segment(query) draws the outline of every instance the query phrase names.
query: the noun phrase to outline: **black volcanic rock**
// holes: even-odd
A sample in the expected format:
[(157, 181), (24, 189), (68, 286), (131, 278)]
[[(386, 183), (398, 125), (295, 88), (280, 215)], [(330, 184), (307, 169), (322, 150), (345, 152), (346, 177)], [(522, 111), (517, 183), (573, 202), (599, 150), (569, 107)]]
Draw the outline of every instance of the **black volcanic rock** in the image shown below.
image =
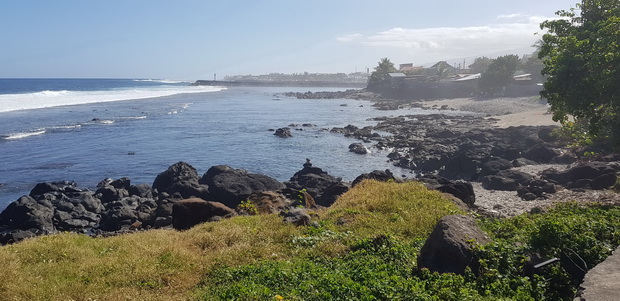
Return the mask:
[(309, 193), (316, 202), (317, 205), (329, 207), (338, 197), (349, 189), (349, 185), (343, 182), (341, 178), (334, 177), (317, 167), (313, 167), (311, 163), (307, 162), (302, 170), (295, 173), (285, 185), (294, 191), (300, 191), (304, 189)]
[(251, 194), (255, 191), (276, 191), (285, 188), (285, 185), (272, 178), (265, 175), (250, 173), (241, 169), (236, 169), (223, 165), (211, 167), (202, 177), (199, 181), (199, 183), (208, 185), (211, 197), (229, 207), (234, 208), (247, 198)]
[(152, 185), (153, 189), (157, 189), (159, 193), (165, 192), (171, 195), (179, 194), (183, 198), (199, 197), (204, 198), (208, 197), (208, 187), (203, 185), (199, 184), (199, 177), (196, 169), (192, 166), (184, 162), (178, 162), (169, 167), (167, 170), (158, 175)]

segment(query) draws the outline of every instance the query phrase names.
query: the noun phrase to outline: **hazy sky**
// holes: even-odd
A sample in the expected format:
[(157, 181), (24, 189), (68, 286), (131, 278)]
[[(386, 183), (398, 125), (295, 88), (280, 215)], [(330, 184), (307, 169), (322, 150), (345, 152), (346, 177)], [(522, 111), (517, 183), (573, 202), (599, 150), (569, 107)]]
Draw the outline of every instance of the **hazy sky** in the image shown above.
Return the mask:
[(177, 0), (173, 1), (143, 0), (112, 0), (98, 1), (76, 0), (22, 0), (16, 1), (2, 0), (0, 4), (0, 77), (86, 77), (127, 78), (210, 79), (216, 72), (221, 79), (224, 75), (248, 74), (318, 72), (353, 72), (373, 68), (382, 57), (389, 57), (395, 64), (412, 62), (417, 65), (445, 60), (500, 53), (510, 50), (523, 53), (539, 38), (535, 33), (541, 32), (538, 23), (554, 16), (556, 10), (573, 8), (578, 0), (468, 0), (398, 1), (382, 0), (284, 0), (280, 1), (240, 0)]

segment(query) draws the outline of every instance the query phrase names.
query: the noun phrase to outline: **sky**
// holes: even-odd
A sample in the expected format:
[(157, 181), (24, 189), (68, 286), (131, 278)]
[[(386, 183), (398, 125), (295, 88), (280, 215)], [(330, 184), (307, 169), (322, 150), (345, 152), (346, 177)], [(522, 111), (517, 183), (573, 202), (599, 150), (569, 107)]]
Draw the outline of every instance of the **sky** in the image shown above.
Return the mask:
[(0, 78), (147, 78), (192, 80), (213, 78), (214, 74), (220, 79), (227, 75), (282, 73), (350, 73), (374, 68), (381, 58), (388, 58), (395, 64), (408, 63), (427, 65), (443, 60), (470, 64), (475, 57), (531, 53), (542, 32), (539, 25), (544, 20), (554, 18), (556, 11), (574, 7), (578, 0), (469, 0), (465, 1), (449, 0), (420, 1), (412, 0), (313, 0), (309, 1), (289, 0), (177, 0), (173, 1), (145, 0), (116, 0), (96, 1), (74, 0), (2, 0), (0, 4)]

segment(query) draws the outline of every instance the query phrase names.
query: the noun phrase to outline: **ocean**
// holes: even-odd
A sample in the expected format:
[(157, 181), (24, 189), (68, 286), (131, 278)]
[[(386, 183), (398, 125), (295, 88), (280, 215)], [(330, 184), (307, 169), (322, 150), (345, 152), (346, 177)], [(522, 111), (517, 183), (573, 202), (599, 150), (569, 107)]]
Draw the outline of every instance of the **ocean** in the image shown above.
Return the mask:
[[(358, 155), (348, 151), (348, 145), (359, 141), (328, 132), (334, 127), (375, 125), (376, 121), (368, 121), (371, 117), (424, 113), (415, 109), (400, 111), (381, 111), (373, 109), (370, 102), (346, 99), (304, 100), (280, 96), (285, 92), (328, 91), (344, 90), (336, 88), (206, 87), (189, 86), (190, 82), (142, 79), (0, 79), (0, 210), (21, 196), (27, 194), (39, 182), (74, 180), (81, 188), (93, 188), (105, 178), (129, 177), (133, 183), (152, 183), (156, 176), (178, 161), (184, 161), (195, 167), (201, 175), (214, 165), (222, 164), (273, 177), (280, 181), (287, 181), (310, 158), (314, 166), (321, 167), (330, 174), (350, 181), (362, 173), (389, 168), (397, 175), (407, 175), (408, 171), (398, 169), (387, 162), (387, 152), (374, 150), (369, 155)], [(269, 130), (305, 122), (317, 126), (292, 128), (293, 138), (278, 138)]]

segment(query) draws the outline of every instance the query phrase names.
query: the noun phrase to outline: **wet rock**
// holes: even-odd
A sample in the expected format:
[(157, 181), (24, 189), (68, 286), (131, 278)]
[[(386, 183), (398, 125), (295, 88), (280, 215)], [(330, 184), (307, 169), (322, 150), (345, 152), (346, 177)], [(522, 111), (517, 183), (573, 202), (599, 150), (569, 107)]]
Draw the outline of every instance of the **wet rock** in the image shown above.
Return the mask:
[(276, 129), (274, 135), (281, 138), (287, 138), (292, 137), (292, 135), (290, 129), (291, 128), (286, 127), (284, 128), (280, 128)]
[(369, 151), (363, 144), (359, 143), (353, 143), (349, 145), (349, 151), (354, 153), (363, 155), (364, 154), (368, 154), (369, 152)]

